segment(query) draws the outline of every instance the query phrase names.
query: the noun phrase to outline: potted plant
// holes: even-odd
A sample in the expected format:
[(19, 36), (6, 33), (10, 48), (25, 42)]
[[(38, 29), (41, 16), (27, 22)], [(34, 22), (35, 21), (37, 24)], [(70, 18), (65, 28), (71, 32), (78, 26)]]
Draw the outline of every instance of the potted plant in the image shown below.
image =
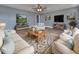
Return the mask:
[(76, 26), (76, 22), (74, 21), (72, 21), (68, 24), (70, 25), (70, 29), (74, 29)]

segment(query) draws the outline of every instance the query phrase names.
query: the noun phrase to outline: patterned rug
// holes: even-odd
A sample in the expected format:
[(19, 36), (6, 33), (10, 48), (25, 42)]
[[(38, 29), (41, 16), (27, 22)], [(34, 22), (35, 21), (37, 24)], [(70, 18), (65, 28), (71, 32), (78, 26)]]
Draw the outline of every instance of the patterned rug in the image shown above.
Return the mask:
[(17, 32), (22, 38), (32, 46), (34, 47), (35, 53), (36, 54), (50, 54), (51, 52), (51, 47), (53, 46), (51, 46), (55, 39), (56, 41), (59, 37), (59, 35), (63, 32), (59, 30), (47, 29), (46, 28), (46, 32), (47, 32), (45, 36), (46, 37), (44, 37), (40, 40), (37, 42), (36, 43), (36, 39), (31, 39), (31, 38), (26, 36), (27, 31), (26, 30), (22, 30)]

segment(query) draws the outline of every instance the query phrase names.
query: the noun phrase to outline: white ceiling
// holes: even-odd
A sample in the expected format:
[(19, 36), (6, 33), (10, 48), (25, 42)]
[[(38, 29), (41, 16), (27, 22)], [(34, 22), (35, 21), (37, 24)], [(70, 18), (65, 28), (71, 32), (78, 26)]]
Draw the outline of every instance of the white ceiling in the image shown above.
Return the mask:
[[(48, 8), (42, 13), (52, 12), (53, 11), (65, 9), (70, 8), (77, 6), (79, 5), (75, 4), (42, 4), (40, 5), (44, 6)], [(34, 4), (3, 4), (1, 5), (9, 7), (19, 9), (27, 11), (33, 12), (35, 11), (31, 8), (34, 8), (38, 5)]]

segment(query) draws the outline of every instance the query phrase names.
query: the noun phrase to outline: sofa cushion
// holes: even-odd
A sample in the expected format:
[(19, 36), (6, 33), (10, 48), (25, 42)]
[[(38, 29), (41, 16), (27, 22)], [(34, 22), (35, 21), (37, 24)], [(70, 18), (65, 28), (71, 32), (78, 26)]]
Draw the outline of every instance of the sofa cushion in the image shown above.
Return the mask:
[(1, 32), (0, 34), (0, 49), (2, 46), (3, 42), (3, 38)]
[(52, 43), (52, 53), (56, 54), (61, 53), (57, 50), (56, 49), (55, 45), (56, 47), (55, 43)]
[(16, 31), (15, 30), (11, 30), (11, 33), (16, 33)]
[(6, 38), (10, 37), (11, 39), (11, 35), (10, 30), (4, 30), (5, 38), (8, 37)]
[(12, 33), (12, 38), (14, 42), (18, 41), (19, 40), (23, 40), (16, 32), (14, 33)]
[(71, 30), (69, 29), (65, 30), (64, 29), (64, 33), (69, 35), (72, 36), (73, 34)]
[(66, 54), (74, 54), (76, 52), (74, 52), (64, 45), (56, 41), (54, 42), (55, 44), (55, 48), (58, 52), (59, 50), (59, 53)]
[(73, 37), (65, 33), (63, 33), (60, 35), (60, 39), (65, 41), (70, 40), (67, 38), (71, 38)]
[(79, 30), (76, 26), (73, 30), (73, 35), (75, 32), (79, 32)]
[(1, 21), (0, 24), (0, 34), (1, 32), (3, 39), (5, 37), (4, 30), (6, 25), (7, 24)]
[(34, 53), (34, 49), (33, 46), (29, 46), (31, 47), (27, 47), (22, 49), (18, 52), (16, 53), (19, 54), (33, 54)]
[(67, 47), (72, 49), (73, 47), (73, 38), (71, 36), (64, 33), (60, 35), (60, 39), (64, 41), (63, 43), (67, 46)]
[(56, 41), (66, 46), (66, 42), (60, 39), (59, 39)]
[(73, 39), (78, 33), (79, 35), (79, 29), (78, 28), (74, 28), (73, 33)]
[(11, 39), (7, 38), (9, 39), (4, 40), (4, 43), (1, 49), (1, 51), (5, 54), (12, 54), (14, 51), (15, 45), (14, 47), (14, 43)]
[(0, 32), (2, 36), (3, 39), (5, 36), (5, 34), (3, 30), (1, 31), (0, 29)]
[(12, 38), (15, 43), (17, 42), (19, 43), (17, 43), (18, 45), (21, 40), (23, 44), (24, 43), (28, 46), (30, 46), (27, 42), (22, 39), (15, 31), (13, 34), (12, 32)]
[(6, 30), (5, 35), (4, 42), (2, 47), (1, 50), (4, 54), (12, 54), (14, 52), (15, 46), (14, 41), (12, 39), (10, 32), (7, 32)]
[(28, 43), (26, 41), (22, 40), (19, 40), (15, 41), (15, 49), (14, 53), (17, 53), (23, 49), (27, 48), (28, 47), (29, 47)]
[(73, 50), (77, 53), (79, 53), (79, 34), (77, 34), (74, 38), (74, 46)]

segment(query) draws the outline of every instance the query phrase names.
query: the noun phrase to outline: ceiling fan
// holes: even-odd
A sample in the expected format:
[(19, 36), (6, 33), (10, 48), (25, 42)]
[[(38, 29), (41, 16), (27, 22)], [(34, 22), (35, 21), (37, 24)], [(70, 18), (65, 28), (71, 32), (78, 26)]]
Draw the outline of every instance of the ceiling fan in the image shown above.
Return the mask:
[(31, 8), (35, 11), (39, 13), (40, 12), (42, 12), (47, 8), (44, 6), (39, 5), (41, 4), (37, 4), (37, 7), (33, 8)]

